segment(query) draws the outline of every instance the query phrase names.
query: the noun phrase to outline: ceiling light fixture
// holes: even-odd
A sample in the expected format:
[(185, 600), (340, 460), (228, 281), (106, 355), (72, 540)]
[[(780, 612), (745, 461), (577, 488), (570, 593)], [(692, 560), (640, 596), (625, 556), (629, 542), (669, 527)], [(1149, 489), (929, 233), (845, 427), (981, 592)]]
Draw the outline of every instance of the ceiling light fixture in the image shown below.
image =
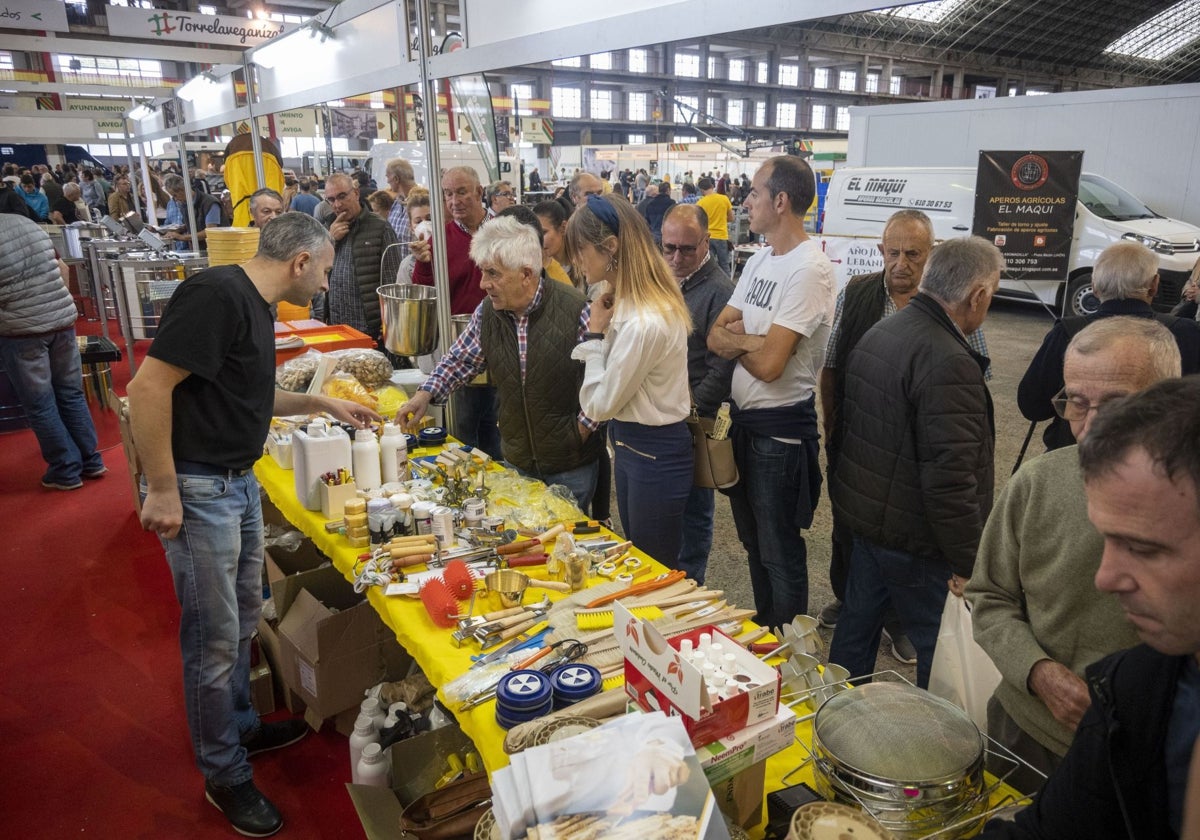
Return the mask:
[(298, 57), (304, 55), (303, 48), (314, 44), (324, 44), (337, 38), (334, 30), (314, 17), (308, 19), (297, 28), (286, 34), (277, 36), (272, 40), (250, 51), (250, 60), (258, 66), (268, 69), (273, 69), (283, 63), (289, 53), (296, 49)]
[(219, 81), (217, 77), (209, 71), (202, 71), (183, 85), (176, 91), (176, 95), (180, 98), (190, 101), (194, 100), (204, 90), (218, 85)]

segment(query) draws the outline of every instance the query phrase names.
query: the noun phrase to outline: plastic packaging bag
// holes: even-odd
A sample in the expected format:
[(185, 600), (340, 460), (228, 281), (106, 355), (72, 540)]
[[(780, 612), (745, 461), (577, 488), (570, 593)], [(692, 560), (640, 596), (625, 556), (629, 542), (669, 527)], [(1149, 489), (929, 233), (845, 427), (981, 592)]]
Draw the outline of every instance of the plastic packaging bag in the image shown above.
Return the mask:
[(948, 592), (944, 609), (930, 675), (928, 690), (935, 695), (950, 701), (964, 710), (983, 734), (987, 734), (987, 703), (1001, 679), (1001, 675), (987, 654), (974, 640), (972, 619), (965, 599)]
[(345, 400), (350, 400), (375, 410), (377, 406), (377, 401), (355, 377), (347, 373), (337, 373), (327, 378), (322, 388), (322, 393), (327, 396)]
[(322, 354), (314, 349), (310, 349), (306, 352), (287, 361), (277, 367), (276, 372), (276, 386), (282, 390), (293, 392), (304, 392), (308, 387), (316, 371)]
[(367, 389), (373, 389), (381, 386), (390, 381), (394, 371), (386, 355), (377, 350), (360, 348), (333, 351), (328, 354), (336, 359), (333, 370), (336, 373), (346, 373), (352, 375)]

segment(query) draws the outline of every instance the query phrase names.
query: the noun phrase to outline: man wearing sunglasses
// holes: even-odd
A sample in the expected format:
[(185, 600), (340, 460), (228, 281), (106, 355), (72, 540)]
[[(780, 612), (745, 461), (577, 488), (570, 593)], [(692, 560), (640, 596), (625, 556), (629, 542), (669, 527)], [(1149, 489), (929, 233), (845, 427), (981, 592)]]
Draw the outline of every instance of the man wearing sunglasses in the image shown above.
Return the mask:
[[(733, 283), (709, 251), (708, 218), (704, 211), (692, 205), (677, 205), (669, 210), (662, 223), (662, 252), (673, 274), (679, 282), (692, 319), (693, 329), (688, 338), (688, 378), (693, 401), (700, 416), (713, 417), (722, 402), (729, 399), (735, 360), (722, 358), (707, 348), (707, 335), (733, 293)], [(679, 555), (673, 567), (687, 572), (689, 578), (703, 583), (713, 535), (714, 493), (712, 489), (693, 486), (684, 510), (683, 538)]]
[(390, 283), (397, 273), (400, 260), (399, 249), (387, 247), (396, 243), (395, 233), (387, 221), (362, 207), (357, 184), (345, 173), (336, 173), (326, 180), (325, 195), (335, 214), (327, 225), (335, 244), (335, 259), (323, 305), (314, 302), (314, 312), (323, 312), (323, 321), (333, 324), (346, 324), (370, 336), (379, 343), (381, 339), (381, 314), (376, 290), (384, 282)]
[[(966, 595), (972, 607), (975, 637), (1003, 675), (988, 705), (989, 735), (1045, 775), (1057, 768), (1089, 703), (1083, 669), (1106, 655), (1137, 644), (1136, 630), (1124, 617), (1119, 602), (1092, 585), (1103, 550), (1103, 538), (1088, 521), (1087, 501), (1076, 445), (1051, 451), (1026, 463), (1005, 486), (985, 527)], [(1064, 357), (1065, 386), (1053, 402), (1056, 414), (1069, 424), (1075, 438), (1083, 441), (1101, 405), (1181, 374), (1179, 350), (1169, 330), (1153, 320), (1126, 316), (1097, 320), (1073, 337)], [(1005, 781), (1027, 794), (1041, 787), (1042, 779), (1020, 766)], [(991, 772), (1010, 768), (998, 760)]]

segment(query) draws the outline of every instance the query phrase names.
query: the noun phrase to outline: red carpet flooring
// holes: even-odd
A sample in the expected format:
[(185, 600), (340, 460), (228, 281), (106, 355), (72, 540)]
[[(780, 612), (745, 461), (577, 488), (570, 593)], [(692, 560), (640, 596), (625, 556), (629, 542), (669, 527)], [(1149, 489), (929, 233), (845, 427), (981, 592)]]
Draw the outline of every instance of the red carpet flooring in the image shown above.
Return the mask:
[[(8, 524), (0, 541), (0, 609), (5, 630), (0, 657), (0, 819), (9, 837), (196, 838), (239, 836), (204, 798), (202, 778), (194, 766), (184, 717), (178, 637), (178, 608), (160, 544), (137, 524), (115, 415), (94, 407), (93, 414), (109, 474), (73, 492), (45, 490), (39, 484), (44, 469), (33, 433), (27, 430), (0, 434), (0, 507)], [(257, 783), (285, 815), (281, 838), (362, 838), (364, 834), (344, 786), (349, 780), (348, 741), (329, 727), (286, 749), (261, 755), (253, 761)], [(125, 360), (112, 366), (119, 394), (130, 376)], [(98, 333), (98, 325), (80, 321), (79, 332)], [(139, 342), (139, 357), (149, 342)]]

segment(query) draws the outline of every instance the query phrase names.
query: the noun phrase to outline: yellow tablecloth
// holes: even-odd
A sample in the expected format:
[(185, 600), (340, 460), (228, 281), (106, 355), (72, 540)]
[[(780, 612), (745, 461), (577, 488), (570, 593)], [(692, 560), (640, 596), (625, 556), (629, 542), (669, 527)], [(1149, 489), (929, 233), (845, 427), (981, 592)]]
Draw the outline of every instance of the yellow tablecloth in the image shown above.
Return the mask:
[[(473, 645), (456, 648), (450, 643), (450, 632), (433, 624), (419, 600), (406, 597), (385, 597), (379, 587), (372, 587), (367, 595), (369, 601), (402, 645), (412, 656), (434, 686), (440, 687), (464, 673), (471, 664), (470, 656), (477, 651)], [(325, 532), (325, 519), (319, 511), (309, 511), (300, 504), (295, 493), (293, 472), (281, 469), (270, 457), (263, 457), (255, 466), (255, 473), (271, 500), (287, 519), (306, 535), (325, 553), (348, 580), (354, 580), (353, 566), (362, 549), (351, 548), (341, 535)], [(472, 739), (489, 773), (509, 763), (502, 747), (505, 732), (494, 720), (495, 703), (488, 702), (456, 716), (463, 731)], [(801, 782), (813, 786), (812, 763), (793, 773), (808, 756), (807, 749), (795, 742), (790, 748), (768, 759), (765, 790), (772, 791)], [(811, 743), (811, 724), (806, 721), (796, 725), (796, 738), (805, 745)], [(997, 802), (1005, 795), (1015, 795), (1005, 787), (992, 801)], [(762, 837), (762, 825), (750, 833), (752, 838)], [(655, 562), (646, 555), (635, 551), (644, 561)], [(553, 600), (564, 596), (548, 593)], [(798, 707), (797, 714), (802, 716), (806, 710)]]

